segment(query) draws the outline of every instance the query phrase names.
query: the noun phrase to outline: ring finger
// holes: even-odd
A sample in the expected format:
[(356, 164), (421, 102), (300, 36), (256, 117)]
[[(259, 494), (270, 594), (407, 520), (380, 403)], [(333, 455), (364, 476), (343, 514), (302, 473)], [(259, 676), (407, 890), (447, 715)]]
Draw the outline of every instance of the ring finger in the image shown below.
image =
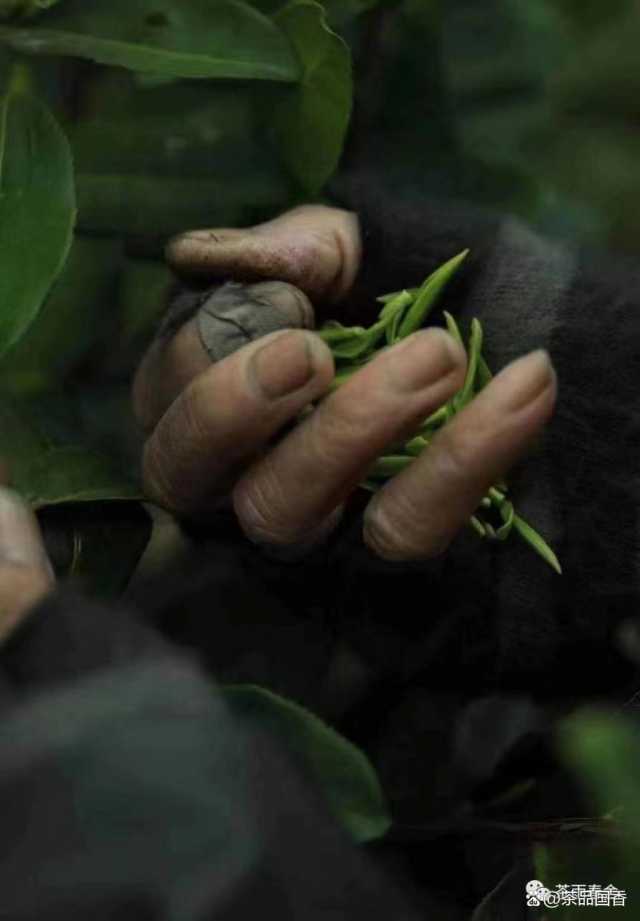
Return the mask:
[(463, 349), (443, 330), (433, 329), (416, 333), (397, 345), (384, 351), (330, 396), (301, 424), (262, 458), (252, 465), (237, 483), (233, 493), (235, 511), (247, 535), (257, 541), (278, 545), (288, 545), (307, 540), (355, 488), (373, 462), (390, 444), (407, 437), (421, 421), (459, 389), (464, 379), (465, 357)]

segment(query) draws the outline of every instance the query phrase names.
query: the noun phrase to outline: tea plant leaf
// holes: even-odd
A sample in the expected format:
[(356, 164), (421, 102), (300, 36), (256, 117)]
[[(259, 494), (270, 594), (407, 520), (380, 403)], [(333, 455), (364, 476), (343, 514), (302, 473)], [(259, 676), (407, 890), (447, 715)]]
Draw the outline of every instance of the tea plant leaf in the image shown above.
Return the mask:
[(455, 318), (447, 311), (443, 311), (448, 332), (463, 348), (465, 347), (463, 338)]
[(457, 271), (468, 254), (470, 250), (464, 250), (435, 270), (425, 281), (419, 290), (411, 307), (404, 318), (398, 331), (398, 338), (403, 338), (421, 327), (436, 303), (439, 296), (444, 288)]
[(122, 500), (143, 499), (142, 494), (134, 484), (115, 469), (110, 459), (85, 448), (72, 446), (55, 446), (38, 453), (29, 461), (16, 468), (12, 484), (35, 509), (66, 503), (89, 502), (104, 500)]
[[(346, 367), (339, 367), (332, 384), (334, 391), (377, 354), (374, 347), (383, 331), (389, 345), (411, 333), (424, 322), (442, 288), (467, 256), (467, 249), (431, 274), (419, 289), (408, 289), (377, 298), (382, 305), (377, 323), (368, 328), (358, 327), (347, 328), (330, 320), (319, 332), (330, 347), (337, 361), (347, 357), (352, 362)], [(430, 445), (431, 438), (438, 429), (469, 404), (477, 393), (493, 378), (482, 355), (483, 333), (482, 326), (476, 318), (472, 319), (467, 353), (461, 331), (454, 317), (447, 311), (443, 311), (448, 333), (466, 350), (467, 366), (464, 382), (459, 391), (425, 420), (412, 437), (402, 444), (390, 446), (388, 454), (378, 458), (368, 471), (360, 486), (375, 493), (385, 481), (401, 472)], [(516, 514), (513, 504), (506, 499), (507, 486), (500, 482), (491, 488), (480, 504), (482, 509), (494, 506), (502, 520), (501, 524), (485, 520), (481, 513), (471, 516), (469, 524), (481, 538), (505, 542), (513, 529), (560, 575), (562, 570), (555, 554), (540, 535), (525, 521)]]
[(302, 66), (302, 76), (297, 87), (291, 88), (277, 105), (273, 118), (274, 137), (289, 170), (307, 193), (314, 194), (318, 192), (333, 172), (340, 156), (351, 112), (353, 91), (350, 52), (343, 40), (329, 29), (323, 8), (319, 3), (304, 1), (290, 4), (274, 16), (274, 21), (289, 38)]
[(135, 71), (187, 78), (231, 78), (293, 82), (299, 77), (300, 69), (287, 39), (273, 21), (244, 3), (236, 0), (192, 0), (188, 3), (175, 0), (112, 0), (108, 3), (88, 3), (84, 0), (66, 0), (62, 4), (46, 12), (30, 27), (0, 26), (0, 42), (20, 52), (72, 56), (90, 59), (102, 64), (124, 67)]
[(387, 455), (377, 459), (368, 472), (368, 477), (376, 478), (389, 478), (401, 472), (409, 466), (413, 462), (413, 457), (404, 455)]
[(387, 321), (380, 321), (368, 328), (358, 327), (344, 327), (335, 322), (330, 322), (323, 327), (318, 334), (331, 348), (334, 358), (338, 360), (364, 360), (374, 349), (376, 344), (383, 335), (387, 325)]
[(493, 375), (482, 355), (479, 355), (478, 360), (477, 387), (478, 390), (483, 389), (492, 379)]
[(462, 410), (472, 399), (475, 392), (475, 385), (483, 338), (483, 334), (481, 325), (477, 319), (473, 317), (471, 325), (471, 330), (468, 349), (468, 361), (465, 379), (458, 401), (458, 408)]
[(0, 385), (7, 391), (22, 394), (32, 394), (50, 389), (83, 360), (88, 349), (108, 333), (113, 308), (117, 272), (121, 259), (121, 246), (119, 241), (109, 238), (75, 236), (65, 267), (35, 320), (16, 345), (12, 347), (0, 361)]
[(408, 308), (410, 307), (414, 300), (415, 296), (405, 289), (390, 300), (385, 303), (380, 315), (380, 321), (386, 324), (385, 332), (387, 344), (391, 345), (399, 339), (399, 328)]
[(325, 795), (330, 810), (357, 842), (367, 842), (383, 836), (389, 828), (391, 820), (376, 773), (365, 754), (308, 710), (263, 688), (252, 685), (231, 685), (223, 688), (225, 697), (232, 710), (242, 717), (248, 718), (281, 740)]
[(640, 762), (640, 741), (636, 725), (619, 714), (595, 708), (586, 708), (571, 715), (561, 723), (557, 740), (563, 761), (580, 776), (601, 810), (608, 812), (617, 807), (624, 806), (619, 812), (619, 818), (636, 842), (640, 845), (640, 788), (637, 769)]
[(35, 15), (45, 9), (54, 5), (61, 0), (0, 0), (0, 19), (7, 19), (15, 17), (22, 17), (26, 18)]
[(46, 106), (26, 92), (18, 79), (14, 79), (0, 104), (0, 248), (4, 268), (0, 276), (0, 356), (18, 341), (37, 315), (52, 285), (62, 268), (71, 244), (75, 212), (75, 199), (71, 153), (66, 138)]
[(519, 516), (514, 513), (513, 520), (513, 526), (523, 538), (544, 559), (545, 559), (558, 574), (562, 574), (562, 570), (557, 557), (553, 551), (539, 534), (525, 521)]
[(19, 404), (3, 395), (0, 405), (0, 432), (2, 432), (2, 460), (8, 467), (10, 479), (15, 483), (16, 473), (47, 449), (48, 442), (20, 409)]

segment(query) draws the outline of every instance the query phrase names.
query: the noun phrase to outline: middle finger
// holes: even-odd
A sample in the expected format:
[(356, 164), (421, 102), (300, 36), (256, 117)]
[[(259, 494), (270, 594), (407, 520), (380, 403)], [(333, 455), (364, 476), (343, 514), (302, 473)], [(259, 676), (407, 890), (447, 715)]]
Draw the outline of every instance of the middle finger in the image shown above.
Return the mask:
[(245, 473), (236, 485), (233, 496), (236, 513), (247, 535), (255, 540), (278, 545), (294, 544), (303, 539), (331, 514), (358, 484), (372, 463), (389, 445), (408, 436), (420, 422), (462, 386), (465, 368), (465, 351), (442, 329), (418, 332), (379, 355), (325, 400), (308, 418)]

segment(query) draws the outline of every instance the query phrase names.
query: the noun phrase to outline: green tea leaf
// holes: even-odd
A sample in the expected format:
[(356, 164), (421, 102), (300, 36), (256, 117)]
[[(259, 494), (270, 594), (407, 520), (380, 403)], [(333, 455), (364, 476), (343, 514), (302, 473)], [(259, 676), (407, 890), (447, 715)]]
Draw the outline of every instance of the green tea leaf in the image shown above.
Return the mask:
[(334, 171), (340, 156), (351, 112), (353, 91), (350, 52), (344, 41), (329, 29), (323, 8), (317, 3), (304, 0), (290, 4), (274, 16), (274, 21), (288, 36), (302, 66), (302, 76), (298, 86), (289, 90), (270, 116), (277, 144), (290, 171), (308, 194), (316, 194)]
[(50, 288), (63, 266), (71, 243), (75, 209), (72, 160), (67, 140), (46, 106), (24, 91), (15, 80), (0, 103), (0, 251), (3, 261), (3, 270), (0, 276), (0, 356), (18, 340), (37, 315)]
[(470, 519), (470, 524), (478, 534), (481, 537), (486, 537), (486, 531), (485, 527), (478, 517), (474, 515)]
[(259, 725), (281, 740), (325, 795), (330, 810), (357, 842), (366, 842), (382, 837), (389, 828), (391, 821), (387, 805), (375, 771), (363, 752), (308, 710), (263, 688), (251, 685), (234, 685), (223, 688), (225, 697), (233, 711)]
[(513, 504), (509, 501), (505, 501), (500, 506), (500, 513), (504, 523), (496, 530), (496, 539), (501, 540), (505, 540), (510, 534), (515, 518), (515, 512)]
[(413, 460), (413, 456), (399, 455), (389, 455), (378, 458), (369, 470), (367, 475), (371, 478), (389, 478), (401, 472), (409, 466)]
[(640, 764), (640, 741), (636, 727), (619, 714), (593, 708), (586, 708), (565, 719), (561, 725), (558, 737), (559, 748), (566, 763), (577, 772), (597, 801), (597, 806), (604, 812), (624, 805), (620, 816), (636, 840), (640, 844), (640, 786), (638, 776), (638, 768)]
[(440, 266), (428, 277), (419, 290), (411, 307), (404, 318), (398, 331), (398, 338), (404, 338), (421, 327), (436, 303), (439, 296), (444, 288), (456, 272), (470, 251), (465, 250)]
[(234, 0), (189, 0), (165, 0), (160, 6), (156, 0), (112, 0), (108, 3), (89, 3), (85, 0), (67, 0), (44, 14), (31, 27), (0, 26), (0, 42), (20, 52), (75, 56), (137, 71), (188, 78), (231, 78), (293, 82), (298, 79), (300, 70), (287, 39), (272, 21), (245, 3)]
[(335, 321), (331, 321), (323, 326), (318, 334), (329, 346), (335, 359), (340, 360), (353, 360), (357, 359), (364, 360), (374, 349), (376, 344), (383, 335), (386, 327), (386, 321), (380, 321), (369, 328), (359, 327), (344, 327)]
[(405, 315), (407, 310), (413, 302), (414, 296), (408, 290), (403, 290), (389, 300), (384, 302), (384, 306), (379, 315), (379, 321), (385, 324), (385, 333), (387, 344), (390, 345), (396, 342), (399, 338), (399, 330), (402, 320)]
[(457, 403), (457, 409), (462, 409), (471, 402), (475, 392), (475, 384), (483, 338), (482, 327), (476, 318), (472, 318), (471, 331), (467, 353), (468, 357), (467, 369), (464, 383), (459, 395)]
[(404, 450), (413, 457), (418, 456), (422, 453), (423, 450), (429, 446), (429, 440), (421, 435), (417, 435), (405, 443)]
[(555, 554), (544, 540), (529, 524), (516, 514), (513, 515), (513, 526), (523, 538), (526, 542), (530, 544), (543, 559), (545, 559), (558, 574), (562, 574), (562, 570), (559, 562)]
[(479, 390), (485, 387), (492, 379), (493, 375), (482, 355), (478, 356), (477, 389)]
[(449, 334), (464, 348), (464, 341), (462, 335), (455, 319), (449, 312), (443, 310), (443, 313)]

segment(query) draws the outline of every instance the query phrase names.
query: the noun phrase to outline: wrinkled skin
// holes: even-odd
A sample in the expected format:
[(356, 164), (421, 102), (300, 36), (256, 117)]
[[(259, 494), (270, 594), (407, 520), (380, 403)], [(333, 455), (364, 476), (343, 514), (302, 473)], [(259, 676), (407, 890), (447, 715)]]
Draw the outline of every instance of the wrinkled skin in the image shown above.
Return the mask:
[[(143, 461), (145, 485), (150, 498), (180, 516), (203, 518), (215, 515), (222, 499), (231, 501), (243, 530), (251, 540), (275, 547), (307, 547), (331, 535), (344, 503), (371, 464), (389, 444), (409, 435), (416, 425), (462, 386), (466, 356), (454, 340), (442, 330), (421, 331), (383, 352), (333, 394), (329, 392), (335, 369), (329, 349), (313, 332), (314, 306), (328, 306), (338, 318), (357, 276), (362, 252), (357, 216), (345, 211), (319, 206), (303, 206), (256, 228), (195, 231), (170, 241), (167, 258), (178, 275), (203, 282), (224, 276), (259, 285), (250, 288), (289, 317), (291, 328), (267, 334), (213, 364), (197, 332), (195, 317), (172, 336), (152, 343), (136, 375), (133, 397), (136, 413), (147, 434)], [(488, 488), (524, 455), (552, 413), (556, 396), (556, 376), (545, 352), (534, 352), (510, 364), (435, 437), (429, 452), (384, 486), (368, 504), (364, 518), (364, 540), (375, 554), (389, 560), (427, 559), (442, 552), (474, 511)], [(54, 586), (54, 578), (35, 516), (12, 491), (0, 486), (0, 643)], [(301, 414), (318, 400), (320, 405), (301, 419)]]
[[(291, 316), (292, 330), (270, 333), (213, 364), (199, 337), (194, 317), (171, 338), (155, 340), (139, 368), (134, 385), (134, 407), (148, 435), (144, 453), (144, 478), (147, 492), (156, 502), (183, 517), (214, 516), (222, 498), (230, 498), (242, 528), (251, 540), (278, 547), (307, 546), (328, 536), (339, 517), (341, 507), (374, 460), (456, 392), (465, 377), (465, 354), (444, 330), (420, 331), (379, 355), (338, 390), (329, 394), (334, 369), (330, 350), (312, 331), (314, 307), (328, 307), (337, 319), (361, 267), (362, 249), (357, 215), (325, 206), (303, 206), (255, 228), (192, 231), (169, 242), (167, 257), (176, 274), (203, 282), (226, 276), (249, 283), (272, 278), (284, 284), (270, 286), (270, 301), (304, 306)], [(368, 504), (364, 519), (364, 540), (375, 554), (389, 560), (425, 560), (442, 552), (473, 513), (488, 488), (522, 458), (553, 412), (557, 379), (546, 352), (536, 351), (511, 363), (436, 436), (428, 452), (383, 487)], [(317, 408), (294, 426), (304, 408), (324, 397)]]

